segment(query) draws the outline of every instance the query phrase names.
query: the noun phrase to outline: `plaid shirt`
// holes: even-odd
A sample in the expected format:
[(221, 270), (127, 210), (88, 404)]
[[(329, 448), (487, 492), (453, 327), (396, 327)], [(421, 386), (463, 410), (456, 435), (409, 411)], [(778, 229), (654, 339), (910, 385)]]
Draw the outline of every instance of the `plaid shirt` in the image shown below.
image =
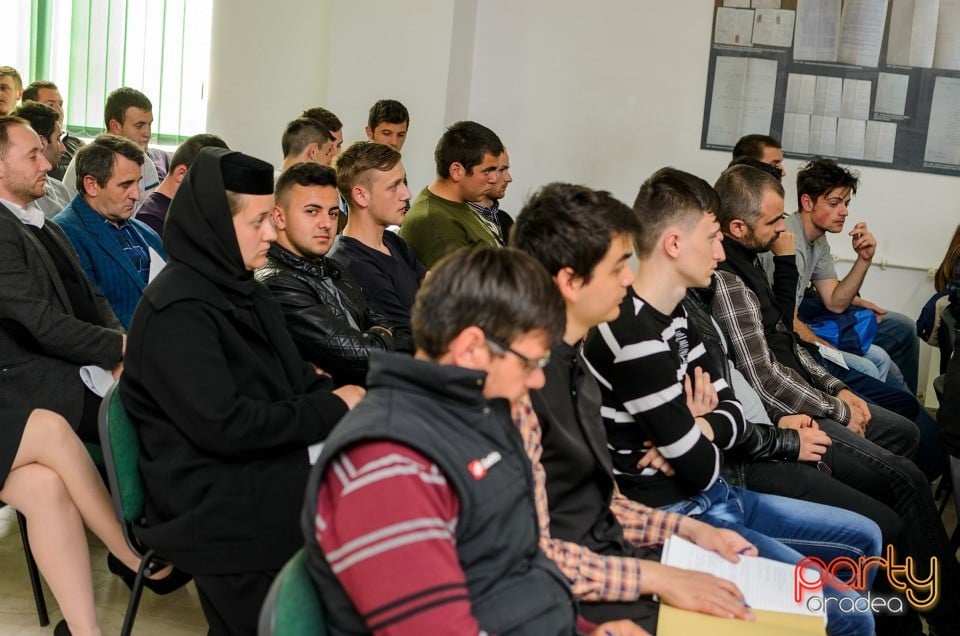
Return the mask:
[[(778, 362), (769, 348), (764, 333), (759, 300), (737, 275), (719, 269), (715, 275), (713, 314), (722, 327), (731, 344), (730, 351), (736, 367), (747, 379), (760, 396), (771, 416), (797, 413), (801, 413), (816, 417), (829, 417), (845, 425), (850, 420), (849, 407), (834, 395), (847, 386), (832, 376), (801, 347), (795, 345), (794, 350), (803, 367), (811, 376), (816, 386), (812, 386), (794, 370)], [(787, 326), (781, 321), (776, 328), (787, 331)]]
[[(534, 494), (540, 529), (540, 547), (570, 580), (573, 592), (578, 600), (592, 602), (603, 601), (612, 602), (636, 600), (643, 592), (641, 588), (641, 560), (637, 558), (599, 555), (577, 544), (552, 538), (550, 534), (550, 520), (545, 471), (540, 461), (542, 453), (542, 430), (529, 398), (525, 398), (513, 407), (513, 418), (522, 436), (525, 451), (533, 466)], [(622, 526), (626, 540), (635, 545), (660, 545), (670, 536), (678, 532), (682, 516), (650, 508), (630, 500), (615, 491), (610, 506)]]

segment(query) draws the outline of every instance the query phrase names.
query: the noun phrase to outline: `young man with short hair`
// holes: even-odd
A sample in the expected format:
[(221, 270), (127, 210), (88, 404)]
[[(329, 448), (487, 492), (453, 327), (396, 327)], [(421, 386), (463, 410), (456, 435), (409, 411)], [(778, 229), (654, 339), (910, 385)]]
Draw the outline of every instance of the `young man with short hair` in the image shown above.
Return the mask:
[[(14, 116), (26, 119), (41, 138), (44, 155), (53, 167), (58, 165), (65, 149), (61, 139), (62, 132), (60, 118), (56, 110), (50, 107), (32, 100), (26, 100), (13, 112)], [(46, 217), (51, 218), (64, 209), (72, 197), (63, 183), (47, 174), (46, 185), (46, 194), (35, 202)]]
[(302, 117), (288, 123), (281, 138), (281, 146), (283, 158), (279, 174), (296, 164), (308, 162), (326, 166), (330, 166), (332, 162), (331, 150), (335, 142), (334, 137), (321, 123), (314, 119)]
[(398, 323), (409, 327), (414, 298), (427, 272), (410, 247), (395, 233), (386, 228), (402, 224), (411, 195), (405, 183), (405, 173), (399, 151), (383, 144), (367, 141), (353, 143), (337, 160), (337, 182), (341, 197), (348, 201), (351, 213), (341, 234), (337, 237), (329, 256), (343, 265), (360, 285), (366, 297), (382, 309), (387, 316)]
[(732, 154), (734, 160), (740, 157), (749, 157), (773, 167), (779, 172), (781, 178), (787, 174), (783, 166), (783, 154), (781, 142), (770, 135), (750, 134), (740, 138), (734, 147)]
[(496, 222), (473, 210), (467, 205), (467, 201), (479, 201), (492, 190), (498, 179), (499, 157), (504, 151), (503, 144), (494, 132), (483, 125), (470, 121), (461, 121), (450, 126), (441, 137), (435, 149), (436, 179), (421, 191), (412, 204), (399, 233), (426, 267), (430, 268), (443, 256), (462, 247), (478, 245), (498, 246), (500, 229)]
[(135, 205), (140, 200), (139, 183), (142, 163), (149, 162), (139, 147), (127, 138), (105, 133), (79, 150), (75, 158), (79, 194), (53, 219), (69, 237), (88, 276), (109, 301), (120, 322), (127, 328), (150, 277), (150, 273), (168, 259), (159, 235), (139, 220), (133, 218)]
[(22, 99), (35, 101), (53, 108), (59, 115), (63, 134), (61, 138), (65, 150), (60, 159), (59, 165), (55, 165), (48, 175), (62, 181), (66, 170), (75, 153), (83, 144), (82, 140), (66, 131), (66, 126), (64, 110), (64, 100), (56, 84), (48, 80), (38, 80), (33, 82), (24, 89)]
[(380, 349), (413, 352), (413, 346), (409, 329), (387, 318), (374, 303), (367, 301), (360, 287), (343, 267), (327, 257), (335, 236), (339, 214), (339, 198), (335, 171), (330, 167), (312, 163), (301, 163), (290, 168), (282, 174), (275, 187), (276, 205), (270, 218), (277, 231), (277, 240), (269, 249), (265, 266), (256, 271), (255, 277), (268, 288), (280, 305), (289, 331), (304, 358), (332, 376), (337, 385), (351, 384), (364, 385), (371, 351)]
[(10, 66), (0, 66), (0, 115), (4, 116), (9, 115), (13, 112), (21, 98), (23, 91), (22, 79), (18, 71), (14, 68)]
[(404, 105), (398, 101), (390, 99), (378, 100), (370, 109), (367, 124), (365, 128), (367, 139), (374, 142), (384, 144), (400, 152), (406, 140), (410, 120), (409, 113)]
[(312, 119), (320, 123), (329, 133), (332, 138), (333, 142), (328, 149), (328, 155), (326, 165), (332, 165), (333, 161), (340, 153), (343, 142), (343, 123), (333, 112), (321, 107), (313, 107), (302, 112), (301, 117)]

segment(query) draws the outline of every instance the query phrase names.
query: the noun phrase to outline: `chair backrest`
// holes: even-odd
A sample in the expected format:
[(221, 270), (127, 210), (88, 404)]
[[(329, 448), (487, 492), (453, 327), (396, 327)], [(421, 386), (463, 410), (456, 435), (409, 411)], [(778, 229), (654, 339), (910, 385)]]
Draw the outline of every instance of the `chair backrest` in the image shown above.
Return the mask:
[(140, 442), (138, 431), (126, 412), (121, 400), (118, 385), (114, 384), (105, 394), (99, 410), (98, 425), (105, 466), (117, 517), (128, 524), (136, 524), (142, 519), (144, 506), (144, 488), (139, 468)]
[(258, 636), (327, 636), (327, 631), (323, 607), (306, 567), (306, 556), (302, 548), (284, 566), (273, 583), (266, 597), (259, 617)]

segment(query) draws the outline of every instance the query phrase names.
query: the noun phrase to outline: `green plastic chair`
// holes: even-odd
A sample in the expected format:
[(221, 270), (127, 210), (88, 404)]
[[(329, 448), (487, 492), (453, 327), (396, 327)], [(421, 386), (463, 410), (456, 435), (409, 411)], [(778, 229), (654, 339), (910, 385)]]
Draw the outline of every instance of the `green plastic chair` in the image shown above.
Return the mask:
[(141, 447), (138, 431), (126, 412), (121, 400), (118, 385), (114, 384), (105, 394), (99, 410), (98, 425), (104, 462), (116, 516), (122, 527), (127, 544), (140, 559), (140, 564), (131, 590), (131, 594), (120, 636), (130, 636), (146, 578), (149, 574), (148, 566), (152, 563), (160, 570), (168, 564), (152, 549), (143, 545), (134, 533), (134, 528), (144, 522), (144, 487), (138, 464)]
[(323, 607), (306, 567), (306, 557), (302, 548), (286, 563), (271, 586), (260, 612), (258, 627), (258, 636), (327, 636), (327, 631)]

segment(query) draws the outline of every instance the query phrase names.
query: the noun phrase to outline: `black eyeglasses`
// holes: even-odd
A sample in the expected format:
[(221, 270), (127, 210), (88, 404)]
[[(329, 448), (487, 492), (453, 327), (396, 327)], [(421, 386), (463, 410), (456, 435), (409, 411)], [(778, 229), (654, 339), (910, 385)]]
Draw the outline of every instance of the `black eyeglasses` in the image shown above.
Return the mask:
[(548, 350), (543, 357), (536, 359), (528, 358), (511, 347), (485, 333), (488, 346), (495, 355), (504, 356), (509, 352), (519, 358), (525, 365), (528, 371), (531, 372), (544, 368), (549, 364), (551, 356)]

